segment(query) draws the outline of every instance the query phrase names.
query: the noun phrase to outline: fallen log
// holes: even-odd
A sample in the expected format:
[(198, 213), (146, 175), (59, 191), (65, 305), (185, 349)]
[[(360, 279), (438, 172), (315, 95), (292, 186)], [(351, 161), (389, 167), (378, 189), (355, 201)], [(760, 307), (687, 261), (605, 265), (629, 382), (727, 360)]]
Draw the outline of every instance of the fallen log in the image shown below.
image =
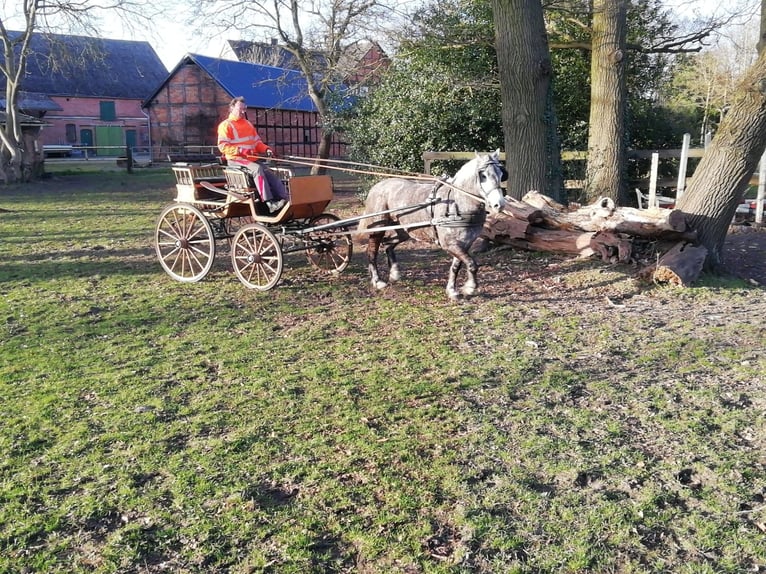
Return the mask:
[(668, 283), (680, 286), (688, 286), (697, 280), (703, 268), (704, 262), (707, 256), (707, 249), (703, 246), (696, 246), (686, 242), (679, 242), (660, 258), (652, 274), (652, 278), (655, 283)]
[(692, 242), (696, 238), (687, 226), (685, 214), (679, 210), (653, 208), (645, 210), (616, 206), (610, 198), (602, 198), (591, 204), (572, 211), (539, 192), (531, 191), (525, 195), (522, 201), (538, 208), (542, 214), (544, 226), (556, 229), (578, 229), (584, 231), (609, 231), (647, 238), (665, 238), (672, 237)]
[(630, 261), (632, 253), (632, 244), (629, 238), (611, 231), (598, 231), (591, 237), (590, 246), (594, 252), (600, 255), (603, 261), (614, 263), (626, 263)]
[(511, 197), (507, 197), (503, 208), (503, 212), (509, 214), (515, 219), (531, 223), (539, 223), (544, 220), (544, 215), (541, 210), (534, 206)]
[(496, 238), (495, 243), (500, 243), (527, 250), (553, 252), (576, 255), (580, 257), (591, 257), (595, 252), (591, 244), (592, 239), (595, 234), (591, 232), (581, 232), (572, 230), (558, 229), (553, 230), (530, 226), (524, 238), (512, 237)]
[(518, 218), (506, 212), (501, 212), (494, 214), (490, 214), (485, 222), (483, 236), (487, 239), (501, 242), (506, 238), (524, 239), (529, 231), (530, 224), (527, 220)]
[(705, 247), (695, 247), (696, 235), (687, 225), (686, 215), (681, 210), (653, 208), (644, 210), (618, 206), (609, 198), (601, 198), (589, 205), (569, 208), (538, 192), (530, 191), (521, 201), (510, 199), (503, 213), (488, 216), (481, 238), (483, 248), (490, 242), (503, 244), (527, 250), (554, 252), (585, 257), (597, 255), (604, 261), (614, 263), (628, 263), (636, 250), (633, 243), (634, 239), (677, 242), (674, 247), (665, 253), (656, 265), (645, 268), (640, 274), (658, 283), (691, 284), (698, 278), (707, 254)]

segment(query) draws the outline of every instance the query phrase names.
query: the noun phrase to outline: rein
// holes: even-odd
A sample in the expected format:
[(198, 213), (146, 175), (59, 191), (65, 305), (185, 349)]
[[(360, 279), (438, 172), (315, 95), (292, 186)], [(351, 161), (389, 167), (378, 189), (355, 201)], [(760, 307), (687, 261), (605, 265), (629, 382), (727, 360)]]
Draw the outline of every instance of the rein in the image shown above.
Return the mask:
[[(384, 177), (399, 177), (415, 181), (430, 182), (447, 186), (451, 189), (479, 203), (484, 203), (486, 199), (462, 189), (439, 177), (390, 168), (378, 165), (339, 160), (309, 158), (298, 156), (287, 156), (283, 158), (263, 158), (290, 164), (311, 167), (318, 166), (343, 172)], [(342, 166), (356, 165), (371, 169), (358, 169)]]

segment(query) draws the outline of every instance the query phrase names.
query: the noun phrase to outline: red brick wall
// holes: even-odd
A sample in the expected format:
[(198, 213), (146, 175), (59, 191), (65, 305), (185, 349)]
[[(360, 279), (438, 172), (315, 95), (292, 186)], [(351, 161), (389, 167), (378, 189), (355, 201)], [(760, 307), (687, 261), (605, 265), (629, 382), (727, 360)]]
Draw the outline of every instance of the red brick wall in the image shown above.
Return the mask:
[[(135, 130), (137, 146), (149, 146), (149, 132), (147, 119), (141, 108), (141, 100), (120, 100), (92, 98), (64, 97), (53, 96), (51, 97), (63, 110), (48, 112), (43, 119), (51, 125), (44, 127), (40, 135), (40, 145), (53, 144), (65, 144), (78, 145), (82, 143), (80, 137), (83, 129), (90, 129), (95, 132), (95, 126), (120, 126), (123, 130), (123, 134), (127, 130)], [(116, 120), (112, 121), (102, 121), (100, 117), (101, 109), (99, 104), (103, 101), (113, 101), (115, 105)], [(74, 125), (75, 141), (69, 141), (67, 137), (67, 124)], [(123, 144), (125, 140), (123, 135)]]
[[(165, 157), (168, 148), (178, 148), (182, 146), (215, 146), (217, 142), (216, 126), (226, 117), (231, 96), (226, 92), (196, 64), (190, 63), (178, 69), (149, 104), (147, 111), (150, 117), (153, 142), (156, 156)], [(264, 141), (280, 155), (295, 155), (312, 158), (316, 155), (320, 136), (316, 113), (284, 110), (268, 110), (261, 108), (249, 108), (248, 115)], [(331, 157), (342, 157), (346, 151), (338, 139), (334, 144), (331, 153)]]

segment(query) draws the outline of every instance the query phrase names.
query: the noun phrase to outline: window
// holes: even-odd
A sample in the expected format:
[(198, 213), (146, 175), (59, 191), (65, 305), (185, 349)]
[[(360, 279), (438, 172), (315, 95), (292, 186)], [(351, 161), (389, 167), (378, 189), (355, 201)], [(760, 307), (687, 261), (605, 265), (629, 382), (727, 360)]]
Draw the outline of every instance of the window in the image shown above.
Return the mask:
[(115, 101), (101, 101), (100, 104), (100, 120), (105, 121), (116, 121)]
[(77, 130), (75, 124), (65, 124), (65, 133), (66, 143), (73, 144), (77, 143)]

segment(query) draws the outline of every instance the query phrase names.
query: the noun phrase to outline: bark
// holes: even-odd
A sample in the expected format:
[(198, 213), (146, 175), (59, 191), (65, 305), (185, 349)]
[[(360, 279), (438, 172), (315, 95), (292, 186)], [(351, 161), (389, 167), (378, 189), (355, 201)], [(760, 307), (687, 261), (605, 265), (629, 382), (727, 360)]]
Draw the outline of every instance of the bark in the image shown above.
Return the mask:
[(696, 246), (686, 242), (680, 242), (661, 257), (652, 275), (652, 279), (657, 283), (669, 283), (680, 286), (687, 286), (696, 281), (702, 271), (707, 251), (704, 246)]
[(601, 198), (592, 204), (575, 209), (569, 209), (536, 192), (531, 192), (522, 199), (524, 203), (538, 208), (544, 225), (554, 229), (574, 228), (586, 231), (610, 231), (648, 238), (681, 238), (690, 240), (696, 237), (687, 226), (685, 214), (679, 210), (659, 209), (638, 210), (633, 208), (619, 207), (609, 198)]
[(325, 160), (329, 158), (329, 154), (331, 146), (333, 134), (327, 131), (322, 131), (321, 138), (318, 148), (317, 156), (320, 161), (314, 164), (311, 169), (311, 175), (321, 175), (325, 174), (327, 170), (325, 164), (320, 160)]
[(551, 252), (588, 257), (597, 253), (590, 244), (595, 233), (571, 230), (555, 229), (554, 230), (531, 227), (523, 238), (518, 237), (494, 238), (495, 242), (526, 250)]
[(627, 0), (593, 0), (590, 117), (587, 166), (584, 192), (589, 201), (599, 197), (608, 197), (622, 204), (627, 204), (626, 187), (623, 169), (626, 157), (625, 132), (626, 66)]
[(722, 268), (722, 252), (729, 226), (741, 201), (766, 145), (766, 70), (766, 53), (762, 51), (757, 60), (736, 90), (732, 107), (721, 123), (719, 129), (696, 170), (687, 190), (677, 203), (677, 207), (687, 214), (687, 222), (698, 234), (698, 240), (706, 249), (705, 270), (718, 271)]
[(505, 150), (509, 176), (507, 189), (510, 196), (518, 199), (530, 189), (548, 189), (547, 176), (549, 172), (546, 163), (548, 157), (558, 157), (558, 150), (549, 150), (547, 144), (547, 132), (552, 118), (547, 107), (552, 71), (541, 2), (534, 0), (493, 0), (492, 4), (495, 23), (496, 45), (501, 92)]

